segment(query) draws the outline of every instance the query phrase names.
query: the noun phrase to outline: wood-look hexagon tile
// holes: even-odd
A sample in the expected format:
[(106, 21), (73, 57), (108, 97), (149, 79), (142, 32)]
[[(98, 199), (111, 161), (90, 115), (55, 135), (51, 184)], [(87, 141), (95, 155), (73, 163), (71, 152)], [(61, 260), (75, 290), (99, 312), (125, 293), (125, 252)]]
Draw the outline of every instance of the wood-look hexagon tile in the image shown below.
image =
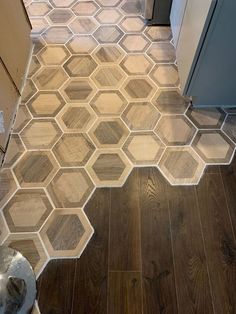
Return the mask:
[(164, 116), (159, 120), (155, 129), (156, 134), (157, 134), (166, 145), (172, 146), (185, 145), (189, 145), (191, 142), (195, 133), (196, 133), (196, 129), (184, 115), (170, 115), (168, 116)]
[(89, 35), (75, 35), (67, 44), (67, 48), (69, 49), (72, 54), (89, 54), (94, 50), (97, 45), (97, 43), (93, 37)]
[(148, 56), (153, 59), (154, 62), (159, 63), (174, 63), (176, 59), (175, 51), (174, 47), (171, 43), (167, 42), (164, 42), (160, 43), (154, 43), (151, 45), (147, 51)]
[(10, 232), (14, 233), (23, 232), (35, 232), (39, 230), (53, 209), (43, 189), (24, 189), (22, 190), (18, 190), (11, 199), (6, 205), (3, 209), (3, 211), (7, 224), (9, 228)]
[(23, 91), (21, 98), (21, 100), (24, 104), (25, 103), (37, 92), (37, 90), (32, 80), (31, 79), (27, 79), (24, 86)]
[(31, 119), (31, 116), (26, 106), (24, 105), (20, 105), (17, 112), (15, 121), (14, 123), (13, 132), (17, 133), (21, 131), (27, 124)]
[(49, 28), (48, 28), (46, 32), (44, 32), (42, 36), (47, 43), (50, 44), (63, 44), (67, 42), (72, 36), (73, 35), (69, 28), (65, 26), (54, 26)]
[(116, 66), (106, 66), (98, 67), (96, 71), (93, 73), (92, 78), (98, 88), (103, 89), (116, 89), (120, 87), (125, 78), (125, 74), (124, 73), (120, 68), (121, 67), (114, 65)]
[(96, 0), (97, 3), (102, 7), (114, 7), (118, 6), (119, 3), (121, 3), (121, 0)]
[(169, 64), (171, 65), (165, 64), (161, 65), (156, 65), (153, 69), (150, 74), (151, 78), (156, 82), (158, 86), (163, 87), (178, 87), (179, 83), (179, 79), (178, 70), (176, 66), (177, 65)]
[(222, 109), (218, 108), (193, 108), (192, 106), (187, 110), (186, 114), (196, 127), (200, 129), (220, 129), (226, 115), (224, 111)]
[(142, 10), (141, 3), (140, 1), (130, 0), (129, 1), (125, 0), (121, 6), (121, 10), (127, 15), (140, 15)]
[(36, 18), (31, 17), (30, 21), (32, 26), (31, 34), (34, 35), (38, 35), (43, 33), (49, 26), (49, 24), (45, 18)]
[(46, 43), (42, 37), (38, 35), (31, 35), (31, 37), (33, 45), (33, 55), (35, 55), (40, 51), (41, 51), (42, 48), (45, 47)]
[(138, 16), (127, 16), (129, 17), (125, 17), (121, 22), (120, 25), (119, 25), (124, 32), (129, 33), (137, 33), (142, 32), (145, 28), (145, 21), (142, 17)]
[(118, 26), (114, 25), (108, 25), (104, 26), (101, 26), (95, 31), (93, 35), (98, 42), (101, 43), (105, 44), (110, 43), (116, 43), (120, 40), (124, 33), (122, 32)]
[(18, 251), (28, 260), (32, 267), (36, 275), (37, 276), (42, 270), (47, 260), (47, 256), (40, 240), (37, 234), (33, 233), (30, 233), (26, 234), (10, 234), (4, 242), (3, 244), (9, 247)]
[(91, 17), (77, 17), (73, 22), (69, 24), (69, 26), (74, 33), (77, 34), (89, 34), (93, 33), (98, 26), (98, 25), (95, 19)]
[(78, 2), (72, 7), (72, 11), (76, 14), (74, 15), (81, 16), (92, 16), (98, 11), (99, 7), (94, 1), (80, 1), (82, 2)]
[(0, 232), (1, 230), (0, 235), (0, 244), (4, 243), (3, 242), (9, 234), (9, 232), (5, 222), (3, 218), (3, 216), (1, 212), (0, 215)]
[(28, 77), (31, 77), (33, 75), (40, 69), (41, 65), (37, 57), (36, 56), (32, 56), (30, 65), (28, 73)]
[(90, 105), (97, 114), (99, 116), (109, 116), (120, 115), (124, 109), (127, 104), (127, 101), (119, 91), (115, 90), (111, 90), (107, 91), (99, 91), (95, 96), (90, 103)]
[(117, 149), (101, 149), (97, 150), (91, 158), (86, 168), (90, 175), (93, 180), (98, 187), (118, 187), (123, 185), (132, 169), (132, 166), (127, 158), (121, 150)]
[(118, 46), (109, 44), (110, 45), (99, 45), (95, 51), (93, 52), (93, 56), (95, 60), (99, 63), (103, 65), (106, 64), (110, 64), (119, 63), (122, 59), (124, 55), (124, 53), (122, 49)]
[(46, 2), (33, 2), (28, 5), (30, 6), (27, 6), (27, 12), (31, 18), (32, 15), (33, 16), (44, 16), (51, 11), (52, 7)]
[(54, 178), (48, 186), (47, 190), (52, 200), (56, 207), (61, 208), (74, 208), (83, 206), (90, 196), (94, 188), (94, 186), (91, 180), (85, 170), (81, 168), (64, 168), (60, 169)]
[(0, 208), (7, 202), (14, 193), (16, 191), (17, 187), (16, 183), (11, 172), (11, 170), (7, 169), (1, 169), (0, 172)]
[(20, 134), (21, 138), (25, 145), (27, 149), (50, 149), (54, 145), (61, 135), (61, 131), (56, 122), (54, 119), (33, 119), (24, 129)]
[(236, 142), (236, 115), (232, 114), (228, 115), (225, 121), (222, 129), (235, 144)]
[(85, 132), (89, 129), (96, 119), (96, 116), (94, 112), (89, 106), (77, 104), (69, 104), (63, 108), (63, 109), (57, 117), (57, 120), (64, 132)]
[(77, 0), (49, 0), (52, 5), (57, 8), (67, 8), (71, 7), (74, 3), (76, 3)]
[(61, 86), (68, 78), (68, 77), (65, 72), (61, 67), (43, 67), (34, 77), (34, 81), (39, 90), (58, 90)]
[(227, 164), (230, 162), (233, 155), (235, 146), (224, 133), (218, 130), (206, 130), (202, 131), (198, 131), (198, 132), (193, 141), (192, 146), (201, 158), (207, 163), (212, 163)]
[(130, 135), (122, 148), (130, 160), (134, 165), (156, 165), (165, 149), (165, 146), (156, 135), (152, 132), (135, 132)]
[(129, 135), (129, 132), (127, 128), (123, 122), (118, 118), (99, 118), (95, 123), (89, 132), (90, 137), (98, 148), (116, 148), (121, 147), (121, 146)]
[(172, 185), (197, 185), (203, 173), (205, 166), (205, 164), (200, 158), (193, 150), (191, 147), (167, 147), (158, 165), (162, 173), (165, 177), (170, 183)]
[(97, 67), (97, 64), (90, 55), (79, 55), (77, 56), (73, 56), (64, 64), (64, 68), (70, 77), (89, 77)]
[(30, 151), (26, 152), (14, 168), (13, 170), (19, 183), (23, 187), (45, 187), (50, 181), (55, 174), (58, 168), (57, 164), (52, 154), (48, 151)]
[(5, 157), (4, 164), (4, 168), (10, 168), (19, 158), (23, 153), (25, 149), (21, 141), (21, 140), (17, 134), (12, 134), (8, 145)]
[(154, 94), (156, 90), (156, 87), (150, 79), (146, 76), (141, 76), (139, 77), (131, 77), (126, 80), (122, 87), (122, 92), (127, 98), (127, 99), (135, 101), (139, 100), (140, 101), (145, 101), (151, 99)]
[(79, 257), (87, 244), (93, 233), (93, 229), (88, 220), (86, 216), (82, 210), (77, 208), (78, 209), (59, 209), (55, 210), (46, 223), (40, 233), (42, 239), (48, 252), (51, 257)]
[(163, 90), (159, 90), (155, 96), (152, 101), (153, 103), (160, 112), (164, 114), (183, 114), (187, 109), (190, 103), (190, 99), (186, 98), (188, 97), (183, 97), (178, 89), (174, 90), (175, 89), (165, 89)]
[(119, 10), (118, 10), (114, 8), (103, 8), (97, 13), (95, 17), (101, 25), (102, 24), (117, 24), (120, 20), (122, 17), (122, 15)]
[(48, 45), (42, 49), (38, 55), (39, 60), (45, 65), (47, 66), (50, 65), (60, 65), (62, 64), (69, 58), (70, 54), (66, 48), (62, 45)]
[(93, 97), (96, 92), (96, 88), (95, 86), (90, 79), (84, 78), (85, 79), (79, 78), (73, 78), (75, 79), (71, 79), (62, 87), (61, 92), (66, 100), (69, 102), (80, 103), (88, 103), (91, 98)]
[(65, 104), (65, 102), (59, 93), (55, 91), (50, 92), (40, 91), (27, 103), (27, 106), (34, 117), (55, 117), (60, 110), (62, 109)]
[(153, 130), (156, 124), (160, 117), (160, 114), (150, 102), (136, 102), (132, 103), (129, 103), (129, 104), (125, 110), (122, 115), (122, 118), (129, 128), (134, 131), (149, 130)]
[(150, 44), (150, 41), (146, 38), (145, 38), (143, 34), (126, 34), (121, 40), (119, 43), (124, 50), (129, 53), (136, 52), (142, 53), (146, 51)]
[(89, 139), (87, 135), (82, 133), (73, 133), (71, 134), (64, 134), (58, 142), (53, 148), (53, 152), (57, 159), (60, 165), (63, 167), (84, 166), (87, 162), (93, 153), (95, 149), (94, 145), (92, 143)]
[(144, 75), (148, 74), (153, 66), (153, 62), (146, 57), (145, 55), (141, 54), (129, 54), (123, 59), (120, 65), (125, 72), (129, 75)]
[(74, 16), (70, 9), (55, 9), (49, 13), (47, 17), (48, 20), (51, 24), (56, 25), (66, 25), (71, 21), (73, 20)]
[(153, 42), (169, 42), (172, 38), (171, 28), (170, 27), (158, 26), (149, 26), (145, 31), (145, 35)]

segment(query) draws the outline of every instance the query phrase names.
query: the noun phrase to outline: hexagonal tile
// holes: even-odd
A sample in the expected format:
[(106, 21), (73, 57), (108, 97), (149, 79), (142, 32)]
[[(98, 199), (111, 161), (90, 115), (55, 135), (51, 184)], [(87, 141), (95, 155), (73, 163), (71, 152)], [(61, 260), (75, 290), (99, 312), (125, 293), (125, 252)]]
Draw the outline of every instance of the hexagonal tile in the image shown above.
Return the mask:
[(124, 151), (130, 160), (136, 165), (155, 165), (160, 158), (165, 148), (163, 144), (153, 132), (138, 132), (134, 133), (131, 133), (124, 145), (123, 148)]
[(96, 63), (90, 55), (81, 55), (77, 56), (73, 56), (64, 64), (64, 68), (70, 77), (86, 77), (90, 76), (95, 69), (96, 69), (97, 65)]
[(90, 136), (93, 141), (97, 147), (102, 148), (116, 148), (121, 147), (121, 146), (124, 142), (129, 134), (128, 130), (122, 121), (118, 118), (101, 118), (96, 121), (96, 122), (91, 129), (89, 133)]
[(129, 16), (127, 17), (126, 17), (121, 21), (120, 26), (124, 31), (125, 32), (131, 33), (134, 32), (142, 32), (145, 28), (145, 22), (143, 18), (139, 16)]
[(149, 26), (145, 31), (145, 35), (153, 42), (169, 42), (172, 38), (171, 28), (170, 27), (158, 26)]
[(99, 63), (104, 64), (115, 63), (119, 63), (123, 57), (124, 53), (117, 45), (99, 45), (97, 49), (94, 51), (93, 56), (96, 60)]
[(26, 152), (14, 168), (13, 170), (21, 187), (43, 187), (47, 185), (55, 174), (58, 168), (57, 164), (54, 158), (49, 151), (33, 151), (31, 152)]
[(94, 145), (91, 142), (86, 134), (78, 133), (74, 133), (72, 134), (64, 134), (58, 142), (53, 148), (53, 152), (61, 166), (63, 167), (84, 166), (87, 162), (91, 156), (95, 149)]
[(124, 109), (127, 104), (126, 100), (120, 92), (116, 90), (113, 91), (111, 90), (107, 91), (99, 91), (95, 96), (90, 103), (90, 105), (97, 114), (97, 115), (101, 116), (120, 115)]
[(140, 15), (142, 10), (141, 9), (141, 3), (140, 1), (130, 0), (128, 1), (124, 1), (122, 6), (121, 7), (122, 10), (125, 14), (130, 15)]
[(40, 69), (41, 65), (36, 56), (32, 56), (29, 69), (28, 73), (28, 77), (31, 77), (33, 75)]
[(63, 87), (61, 91), (65, 99), (69, 102), (77, 102), (82, 103), (80, 102), (87, 103), (93, 97), (96, 92), (96, 88), (90, 79), (82, 79), (76, 78), (78, 79), (70, 79)]
[(128, 99), (133, 100), (138, 100), (142, 101), (143, 100), (147, 100), (151, 99), (151, 98), (155, 92), (156, 88), (154, 84), (152, 82), (148, 77), (142, 76), (144, 77), (136, 77), (134, 78), (130, 77), (124, 84), (122, 88), (123, 93), (127, 96)]
[(52, 200), (56, 207), (61, 208), (71, 208), (82, 207), (88, 199), (93, 190), (94, 186), (92, 182), (84, 169), (74, 168), (64, 168), (60, 169), (52, 181), (47, 188)]
[(62, 108), (65, 104), (65, 102), (59, 93), (55, 91), (56, 92), (48, 92), (40, 91), (26, 104), (34, 117), (54, 117)]
[(93, 229), (84, 213), (81, 209), (56, 209), (50, 217), (40, 233), (40, 234), (48, 252), (51, 257), (79, 257), (90, 239), (93, 233)]
[(27, 5), (27, 11), (30, 17), (31, 16), (43, 16), (47, 14), (52, 8), (48, 3), (44, 2), (32, 2), (34, 3), (30, 3), (28, 7)]
[(90, 53), (94, 50), (97, 45), (97, 43), (93, 37), (88, 35), (76, 35), (67, 43), (67, 47), (73, 55), (74, 54), (88, 54)]
[(177, 67), (174, 65), (162, 64), (164, 65), (156, 65), (153, 69), (150, 74), (151, 78), (161, 87), (178, 87), (179, 83), (179, 77)]
[(171, 146), (183, 145), (187, 145), (190, 144), (193, 137), (196, 131), (194, 127), (185, 116), (181, 115), (174, 115), (172, 116), (163, 116), (159, 121), (156, 128), (155, 129), (156, 134), (160, 137), (165, 144)]
[(32, 26), (31, 34), (36, 35), (42, 34), (48, 27), (49, 25), (46, 19), (45, 18), (31, 17), (30, 21)]
[(51, 45), (53, 46), (47, 45), (48, 46), (44, 47), (38, 55), (38, 57), (43, 64), (46, 65), (60, 65), (62, 64), (69, 58), (70, 54), (64, 46), (60, 45)]
[(13, 132), (17, 133), (20, 132), (31, 119), (30, 113), (25, 105), (20, 105), (17, 112), (16, 117), (16, 119), (14, 123)]
[(115, 149), (109, 150), (101, 149), (103, 150), (97, 150), (90, 160), (86, 168), (89, 172), (90, 175), (96, 184), (96, 186), (103, 187), (118, 187), (123, 185), (132, 169), (132, 167), (126, 156), (119, 149)]
[(151, 103), (147, 102), (133, 102), (135, 103), (130, 103), (125, 110), (122, 115), (122, 118), (129, 128), (134, 131), (143, 130), (153, 130), (157, 122), (160, 117), (159, 113)]
[(233, 115), (228, 115), (223, 126), (223, 131), (228, 135), (230, 139), (236, 143), (236, 115), (232, 114)]
[(223, 122), (226, 115), (222, 109), (218, 108), (196, 108), (190, 107), (186, 113), (190, 120), (195, 124), (197, 128), (202, 129), (213, 129), (220, 128)]
[(8, 145), (5, 157), (4, 163), (4, 167), (7, 168), (11, 167), (19, 158), (23, 153), (24, 151), (25, 150), (23, 145), (22, 144), (21, 140), (17, 134), (12, 134)]
[(233, 155), (235, 146), (221, 131), (215, 130), (210, 131), (209, 129), (204, 131), (199, 131), (195, 137), (192, 145), (194, 149), (202, 158), (206, 163), (214, 163), (227, 164), (230, 162)]
[(121, 40), (119, 44), (120, 44), (125, 51), (129, 53), (132, 52), (137, 52), (142, 53), (140, 52), (145, 52), (148, 47), (149, 47), (150, 43), (148, 39), (141, 34), (126, 34)]
[(175, 90), (171, 89), (167, 89), (163, 90), (159, 90), (155, 96), (152, 102), (161, 113), (166, 114), (183, 114), (187, 109), (190, 103), (190, 99), (181, 95), (178, 89)]
[(31, 37), (33, 45), (33, 54), (36, 55), (46, 44), (46, 43), (42, 37), (38, 35), (31, 35)]
[(82, 105), (76, 104), (73, 104), (65, 106), (58, 116), (57, 119), (60, 125), (64, 132), (85, 132), (89, 129), (96, 119), (96, 116), (89, 106)]
[(67, 42), (71, 37), (73, 35), (69, 28), (65, 26), (55, 26), (48, 28), (46, 32), (42, 35), (45, 40), (48, 44), (63, 44)]
[(0, 238), (0, 243), (2, 244), (3, 242), (9, 234), (9, 232), (6, 225), (2, 215), (2, 213), (0, 213), (0, 231), (1, 229)]
[(101, 9), (96, 15), (96, 18), (100, 24), (117, 24), (121, 18), (122, 16), (122, 14), (117, 9), (113, 8), (103, 8), (105, 9)]
[(31, 79), (27, 79), (24, 86), (23, 91), (21, 98), (21, 101), (24, 103), (28, 101), (37, 91), (35, 86)]
[(48, 149), (52, 147), (54, 143), (58, 140), (62, 133), (55, 120), (53, 119), (34, 119), (27, 125), (21, 133), (20, 135), (27, 149)]
[(139, 54), (141, 55), (133, 54), (134, 55), (130, 54), (123, 59), (120, 65), (123, 69), (128, 75), (144, 75), (149, 73), (153, 65), (153, 64), (145, 55)]
[(122, 0), (97, 0), (97, 2), (100, 6), (105, 7), (114, 7), (118, 5), (121, 1)]
[(174, 63), (176, 59), (175, 51), (174, 47), (171, 43), (167, 42), (162, 42), (164, 43), (156, 43), (152, 44), (150, 48), (147, 50), (147, 54), (157, 63)]
[(83, 1), (75, 4), (72, 8), (72, 11), (76, 14), (74, 15), (83, 16), (91, 16), (95, 14), (98, 11), (99, 7), (94, 1)]
[(3, 212), (8, 226), (10, 231), (14, 233), (21, 232), (35, 232), (39, 230), (53, 209), (43, 189), (25, 189), (23, 190), (18, 190), (15, 194), (3, 209)]
[(33, 233), (29, 233), (27, 234), (10, 234), (6, 240), (3, 244), (7, 246), (20, 252), (30, 263), (37, 277), (42, 270), (47, 260), (47, 257), (41, 242), (37, 234)]
[(93, 73), (92, 78), (95, 83), (98, 87), (98, 88), (105, 89), (115, 89), (119, 87), (121, 85), (125, 78), (125, 76), (123, 72), (120, 68), (119, 66), (102, 66), (104, 67), (100, 67)]
[(97, 40), (100, 43), (116, 43), (120, 40), (123, 35), (123, 33), (119, 28), (118, 26), (114, 25), (111, 25), (107, 26), (100, 26), (93, 35)]
[(74, 33), (77, 34), (90, 34), (96, 29), (98, 25), (95, 19), (91, 17), (79, 17), (75, 19), (69, 26)]
[(39, 90), (56, 90), (60, 88), (61, 86), (68, 78), (66, 74), (62, 68), (58, 67), (44, 67), (38, 72), (34, 78), (34, 81)]
[(54, 9), (54, 10), (50, 12), (47, 16), (48, 21), (52, 24), (58, 25), (57, 24), (63, 25), (67, 25), (74, 17), (73, 13), (68, 9)]
[(189, 147), (168, 147), (165, 151), (158, 165), (162, 173), (170, 183), (172, 185), (194, 185), (198, 183), (203, 173), (205, 166), (204, 162), (200, 159), (198, 155)]
[(1, 169), (0, 172), (0, 208), (8, 201), (15, 191), (16, 191), (17, 187), (16, 183), (10, 170), (8, 169)]
[(65, 8), (70, 7), (77, 1), (75, 0), (49, 0), (51, 4), (55, 7)]

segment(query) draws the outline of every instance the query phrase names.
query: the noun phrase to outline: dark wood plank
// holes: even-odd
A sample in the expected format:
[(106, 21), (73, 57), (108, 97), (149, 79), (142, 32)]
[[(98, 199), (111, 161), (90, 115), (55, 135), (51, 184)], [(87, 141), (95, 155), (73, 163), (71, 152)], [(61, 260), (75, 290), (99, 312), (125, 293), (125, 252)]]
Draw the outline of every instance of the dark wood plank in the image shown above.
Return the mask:
[(205, 174), (197, 188), (197, 192), (202, 226), (206, 250), (206, 253), (212, 290), (213, 301), (214, 305), (215, 313), (230, 314), (236, 313), (236, 252), (235, 241), (233, 235), (232, 228), (228, 212), (224, 191), (223, 183), (219, 174)]
[(138, 196), (138, 172), (136, 168), (130, 176), (122, 188), (115, 188), (111, 190), (111, 204), (110, 227), (109, 264), (109, 270), (120, 271), (139, 271), (141, 268), (140, 236), (140, 214)]
[(109, 272), (109, 297), (108, 301), (109, 307), (108, 314), (142, 314), (142, 306), (141, 283), (141, 276), (140, 272)]
[(110, 189), (97, 189), (85, 208), (85, 212), (94, 228), (95, 233), (89, 243), (82, 255), (77, 261), (73, 307), (72, 313), (77, 314), (107, 314), (107, 294), (108, 272), (108, 249), (109, 227), (110, 197)]
[(60, 314), (71, 313), (71, 309), (73, 296), (74, 283), (76, 263), (76, 259), (72, 259), (62, 260), (57, 259), (55, 260), (51, 260), (48, 264), (40, 277), (40, 289), (38, 299), (40, 309), (42, 314)]
[(208, 314), (213, 313), (212, 301), (205, 255), (198, 210), (197, 201), (194, 187), (176, 187), (168, 185), (167, 189), (170, 214), (172, 239), (173, 247), (175, 270), (176, 285), (177, 291), (179, 310), (180, 313)]
[(141, 221), (141, 236), (142, 258), (143, 284), (143, 314), (162, 313), (167, 313), (172, 314), (177, 313), (177, 308), (173, 261), (171, 241), (169, 215), (168, 212), (168, 204), (166, 199), (165, 188), (166, 183), (162, 176), (157, 169), (151, 168), (139, 168), (140, 185), (139, 190), (140, 199)]

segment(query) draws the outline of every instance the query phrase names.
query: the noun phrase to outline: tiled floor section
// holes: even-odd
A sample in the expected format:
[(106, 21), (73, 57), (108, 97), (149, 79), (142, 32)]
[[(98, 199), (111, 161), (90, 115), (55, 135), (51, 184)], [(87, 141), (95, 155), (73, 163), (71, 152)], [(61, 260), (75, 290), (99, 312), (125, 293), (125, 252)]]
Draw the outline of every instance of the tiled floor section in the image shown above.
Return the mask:
[(190, 106), (189, 100), (180, 96), (178, 71), (175, 62), (175, 53), (171, 40), (170, 28), (164, 27), (147, 27), (141, 15), (139, 2), (129, 0), (107, 0), (87, 1), (65, 0), (36, 1), (24, 0), (33, 26), (32, 36), (35, 46), (27, 80), (3, 167), (0, 173), (0, 205), (3, 210), (0, 214), (1, 242), (21, 250), (29, 259), (37, 275), (41, 272), (48, 259), (56, 257), (79, 257), (93, 233), (93, 229), (82, 210), (96, 187), (118, 187), (124, 184), (133, 167), (155, 165), (172, 185), (193, 185), (198, 183), (207, 164), (229, 164), (234, 153), (236, 141), (236, 120), (235, 111), (219, 109), (195, 109)]

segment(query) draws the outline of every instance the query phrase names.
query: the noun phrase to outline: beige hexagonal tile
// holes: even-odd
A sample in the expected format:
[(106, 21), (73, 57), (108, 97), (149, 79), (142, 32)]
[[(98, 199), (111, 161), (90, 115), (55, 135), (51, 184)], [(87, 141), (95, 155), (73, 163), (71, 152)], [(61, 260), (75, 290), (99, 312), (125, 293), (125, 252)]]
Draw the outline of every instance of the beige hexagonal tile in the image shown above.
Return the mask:
[(52, 117), (56, 116), (58, 112), (62, 109), (65, 104), (65, 102), (59, 93), (55, 91), (49, 92), (39, 91), (27, 104), (27, 106), (34, 117)]
[(53, 152), (61, 166), (63, 167), (84, 166), (87, 162), (93, 153), (95, 149), (94, 145), (91, 142), (87, 135), (82, 133), (73, 133), (71, 134), (64, 134), (58, 142), (53, 148)]
[(72, 54), (88, 54), (92, 52), (95, 48), (97, 45), (97, 43), (93, 37), (89, 35), (75, 35), (67, 44), (67, 48), (69, 49)]
[(213, 163), (226, 164), (230, 163), (232, 157), (234, 152), (235, 146), (221, 131), (217, 130), (207, 130), (203, 131), (199, 131), (195, 137), (192, 145), (194, 149), (206, 163)]
[(16, 183), (13, 177), (11, 170), (7, 169), (0, 169), (0, 208), (7, 202), (14, 193), (16, 191), (17, 187)]
[(176, 66), (172, 64), (168, 65), (169, 64), (165, 64), (161, 65), (156, 65), (153, 69), (150, 74), (151, 78), (156, 82), (158, 86), (163, 87), (178, 87), (179, 83), (179, 79), (178, 70)]
[(64, 71), (61, 67), (43, 67), (34, 77), (34, 81), (39, 90), (58, 90), (61, 86), (68, 78), (68, 77)]
[(28, 151), (23, 156), (13, 169), (17, 179), (21, 187), (45, 187), (50, 181), (57, 171), (58, 167), (57, 163), (52, 155), (49, 151)]
[(33, 54), (36, 55), (46, 44), (46, 43), (42, 37), (38, 35), (31, 35), (31, 37), (33, 45)]
[(51, 212), (53, 208), (48, 199), (43, 189), (25, 189), (21, 190), (18, 190), (7, 204), (3, 209), (3, 211), (7, 224), (9, 228), (10, 232), (14, 233), (21, 232), (35, 232), (39, 230)]
[(101, 26), (95, 31), (93, 35), (98, 42), (101, 43), (105, 44), (110, 43), (116, 43), (120, 40), (124, 33), (121, 30), (118, 26), (114, 25), (108, 25), (104, 26)]
[(156, 124), (160, 117), (160, 114), (150, 102), (133, 102), (135, 103), (130, 103), (125, 110), (122, 115), (122, 118), (129, 128), (134, 131), (149, 130), (153, 130)]
[(121, 40), (119, 43), (126, 52), (131, 53), (133, 52), (137, 52), (141, 53), (146, 51), (150, 44), (150, 41), (142, 34), (126, 34)]
[(4, 167), (7, 168), (11, 167), (19, 158), (23, 153), (25, 151), (24, 147), (20, 138), (17, 134), (12, 134), (8, 145), (4, 161)]
[(89, 129), (96, 119), (96, 116), (93, 111), (89, 106), (77, 104), (69, 104), (63, 108), (63, 109), (57, 117), (57, 120), (64, 132), (85, 132)]
[(130, 135), (122, 148), (132, 163), (136, 165), (156, 165), (165, 149), (165, 146), (156, 135), (152, 132), (135, 132)]
[(174, 47), (171, 43), (167, 42), (164, 42), (160, 43), (153, 43), (149, 49), (147, 50), (147, 54), (148, 54), (150, 58), (152, 58), (154, 62), (159, 63), (174, 63), (176, 59), (175, 51)]
[(89, 134), (91, 138), (97, 147), (102, 148), (116, 148), (121, 147), (121, 146), (129, 135), (129, 132), (127, 128), (123, 122), (118, 118), (99, 118), (95, 123), (91, 129), (90, 128)]
[(90, 55), (76, 55), (78, 56), (73, 56), (64, 64), (64, 68), (70, 77), (87, 77), (91, 75), (98, 65), (96, 63)]
[(218, 108), (197, 108), (189, 107), (188, 111), (186, 113), (190, 120), (195, 124), (197, 128), (202, 129), (215, 129), (220, 128), (223, 122), (226, 115), (224, 111), (222, 109)]
[(91, 1), (80, 1), (82, 2), (78, 2), (72, 7), (72, 11), (76, 14), (74, 15), (83, 16), (92, 16), (98, 11), (99, 7), (96, 3), (97, 2)]
[(26, 103), (37, 91), (37, 90), (32, 80), (31, 79), (27, 79), (24, 86), (23, 91), (21, 98), (21, 102)]
[(236, 143), (236, 115), (232, 114), (229, 114), (226, 119), (225, 121), (222, 129), (233, 142)]
[(120, 65), (123, 69), (128, 75), (144, 75), (148, 74), (153, 66), (153, 62), (143, 54), (129, 54), (123, 59)]
[(118, 46), (109, 44), (110, 45), (99, 45), (95, 51), (93, 52), (93, 56), (95, 60), (99, 63), (103, 65), (106, 64), (110, 64), (119, 63), (122, 59), (124, 55), (124, 53), (122, 49)]
[(98, 25), (95, 19), (91, 17), (77, 17), (71, 24), (70, 22), (69, 26), (74, 33), (77, 34), (92, 34), (98, 26)]
[(151, 99), (154, 94), (156, 90), (156, 87), (150, 79), (146, 76), (138, 76), (136, 77), (131, 77), (126, 80), (122, 87), (122, 91), (125, 96), (130, 100), (137, 101), (137, 100), (142, 101), (146, 101)]
[(32, 26), (31, 34), (38, 36), (39, 35), (43, 33), (49, 26), (49, 24), (45, 18), (41, 17), (31, 17), (30, 21)]
[(60, 169), (54, 178), (48, 186), (47, 190), (52, 200), (56, 207), (61, 208), (74, 208), (83, 206), (90, 196), (94, 188), (93, 184), (85, 170), (81, 168), (64, 168)]
[(48, 3), (44, 2), (31, 2), (27, 7), (27, 12), (29, 15), (30, 16), (44, 16), (51, 11), (52, 8)]
[(97, 2), (100, 6), (105, 7), (113, 7), (118, 6), (118, 4), (122, 1), (120, 0), (97, 0)]
[(43, 34), (42, 36), (47, 43), (50, 44), (63, 44), (67, 42), (72, 36), (73, 35), (69, 28), (65, 26), (55, 26), (48, 28)]
[(158, 166), (165, 178), (169, 181), (171, 185), (197, 185), (203, 173), (205, 166), (205, 164), (200, 158), (193, 150), (191, 147), (168, 147), (165, 151), (158, 165)]
[(32, 77), (41, 67), (41, 65), (37, 57), (36, 56), (32, 56), (29, 69), (28, 73), (28, 77)]
[(25, 145), (27, 149), (50, 149), (56, 142), (58, 140), (62, 133), (55, 120), (53, 119), (33, 119), (20, 134), (21, 138)]
[(0, 238), (0, 244), (4, 243), (3, 242), (9, 234), (9, 232), (5, 222), (3, 218), (3, 216), (1, 212), (0, 215), (0, 231), (1, 229)]
[(132, 166), (127, 158), (121, 150), (117, 149), (100, 149), (102, 150), (97, 150), (90, 160), (86, 167), (91, 177), (95, 183), (99, 187), (118, 187), (123, 185), (132, 169)]
[(13, 132), (17, 133), (21, 131), (27, 124), (31, 119), (31, 116), (26, 106), (24, 105), (20, 105), (17, 112), (16, 117), (16, 119), (14, 123)]
[(111, 8), (104, 8), (99, 11), (96, 15), (95, 17), (101, 25), (102, 24), (117, 24), (120, 20), (122, 16), (122, 15), (119, 10), (115, 9), (117, 8), (109, 7)]
[(62, 64), (69, 58), (70, 54), (66, 48), (64, 46), (60, 45), (48, 45), (42, 49), (38, 55), (39, 60), (45, 65), (60, 65)]
[(93, 81), (94, 81), (98, 88), (103, 89), (115, 89), (119, 88), (125, 79), (126, 77), (124, 73), (120, 68), (120, 67), (115, 65), (113, 66), (106, 66), (98, 67), (91, 77)]
[(111, 116), (120, 115), (124, 109), (127, 104), (127, 101), (119, 91), (115, 90), (111, 90), (107, 91), (99, 91), (92, 100), (91, 99), (90, 105), (97, 114), (99, 116)]
[(72, 10), (67, 9), (63, 8), (65, 9), (55, 9), (48, 14), (47, 16), (48, 22), (54, 25), (67, 25), (69, 22), (73, 20), (74, 16), (74, 14), (70, 11)]
[(94, 231), (85, 214), (81, 209), (57, 209), (52, 214), (43, 228), (40, 233), (43, 241), (48, 252), (51, 257), (79, 257), (83, 251), (91, 237)]
[(70, 7), (75, 3), (76, 3), (77, 0), (49, 0), (51, 4), (55, 7), (64, 8)]
[(145, 31), (145, 35), (153, 42), (169, 42), (172, 38), (171, 28), (170, 27), (160, 26), (148, 26)]
[(122, 5), (121, 6), (121, 10), (125, 13), (123, 14), (132, 15), (141, 15), (142, 11), (141, 5), (141, 1), (131, 0), (127, 1), (123, 1)]
[(119, 26), (120, 26), (123, 31), (124, 29), (124, 32), (131, 33), (137, 33), (142, 32), (145, 28), (145, 20), (140, 16), (127, 16), (121, 21)]

